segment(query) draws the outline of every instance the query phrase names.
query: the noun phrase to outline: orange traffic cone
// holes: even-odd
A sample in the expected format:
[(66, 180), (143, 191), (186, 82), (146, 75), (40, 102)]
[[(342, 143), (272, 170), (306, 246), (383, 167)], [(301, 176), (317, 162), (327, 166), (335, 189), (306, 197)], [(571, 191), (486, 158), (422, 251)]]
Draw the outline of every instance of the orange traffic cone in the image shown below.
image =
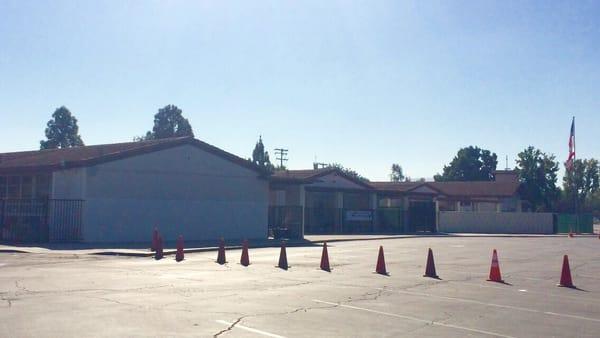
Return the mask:
[(176, 249), (176, 256), (175, 258), (177, 262), (184, 260), (184, 242), (183, 237), (184, 236), (180, 235), (177, 240)]
[(240, 262), (241, 265), (245, 266), (249, 266), (250, 264), (249, 260), (248, 245), (248, 241), (246, 240), (244, 240), (242, 244), (243, 245), (241, 257)]
[(329, 261), (327, 246), (327, 245), (326, 241), (323, 246), (321, 261), (320, 265), (320, 269), (325, 271), (330, 272), (331, 271)]
[(225, 249), (224, 244), (224, 239), (222, 238), (221, 237), (219, 246), (218, 251), (217, 263), (222, 265), (226, 263)]
[(568, 257), (568, 255), (564, 255), (563, 259), (563, 263), (561, 277), (560, 282), (557, 286), (564, 287), (575, 288), (575, 287), (572, 282)]
[(158, 260), (162, 259), (163, 257), (163, 243), (162, 236), (159, 234), (157, 238), (157, 244), (155, 254), (155, 259)]
[(376, 273), (384, 275), (387, 275), (386, 267), (385, 263), (383, 247), (381, 246), (380, 245), (378, 256), (376, 268)]
[(501, 275), (498, 258), (496, 249), (493, 249), (493, 253), (490, 271), (489, 277), (486, 281), (491, 281), (503, 283), (504, 282), (501, 277)]
[(153, 231), (152, 236), (151, 251), (156, 251), (158, 244), (158, 237), (159, 233), (157, 227), (155, 227)]
[(426, 269), (425, 273), (422, 277), (429, 277), (438, 279), (439, 278), (437, 274), (436, 273), (433, 254), (431, 248), (429, 248), (428, 252)]
[(285, 243), (283, 240), (281, 243), (280, 257), (279, 258), (278, 267), (282, 269), (286, 270), (289, 268), (287, 260), (287, 257)]

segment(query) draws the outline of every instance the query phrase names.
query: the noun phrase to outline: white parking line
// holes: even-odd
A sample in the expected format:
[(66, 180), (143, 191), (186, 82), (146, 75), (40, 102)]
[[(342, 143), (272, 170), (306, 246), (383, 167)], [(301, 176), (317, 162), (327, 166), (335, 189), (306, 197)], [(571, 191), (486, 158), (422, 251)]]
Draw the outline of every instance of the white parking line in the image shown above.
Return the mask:
[[(237, 328), (262, 335), (275, 338), (285, 338), (284, 336), (278, 335), (264, 331), (252, 328), (239, 324), (238, 324), (233, 327)], [(216, 320), (216, 322), (224, 325), (231, 326), (233, 325), (233, 323), (222, 320)]]
[(486, 306), (502, 308), (527, 312), (544, 314), (546, 315), (562, 317), (578, 319), (596, 322), (600, 322), (600, 319), (586, 317), (574, 315), (557, 313), (537, 310), (528, 308), (492, 303), (483, 302), (475, 300), (454, 297), (444, 296), (435, 295), (426, 293), (405, 291), (389, 289), (385, 288), (376, 288), (377, 290), (381, 290), (385, 291), (409, 295), (419, 296), (429, 298), (434, 298), (460, 302), (467, 303), (477, 304)]
[(399, 318), (415, 321), (432, 325), (450, 328), (478, 333), (493, 336), (508, 338), (515, 338), (515, 337), (493, 332), (476, 329), (455, 325), (423, 319), (415, 317), (385, 312), (359, 307), (338, 303), (329, 302), (315, 299), (313, 299), (314, 302), (331, 305), (335, 305), (340, 307), (368, 312), (383, 315)]
[[(455, 283), (456, 284), (460, 283), (464, 285), (469, 285), (478, 287), (483, 288), (490, 288), (504, 291), (509, 292), (523, 292), (513, 288), (508, 288), (505, 286), (499, 286), (489, 285), (494, 283), (484, 284), (473, 282), (464, 281), (460, 281)], [(580, 301), (582, 300), (587, 301), (587, 299), (580, 298), (582, 297), (553, 294), (551, 298), (559, 298), (571, 300), (576, 300)], [(538, 295), (548, 296), (548, 292), (541, 292), (528, 289), (526, 293)], [(552, 284), (556, 286), (556, 283)], [(454, 283), (452, 280), (451, 284)]]

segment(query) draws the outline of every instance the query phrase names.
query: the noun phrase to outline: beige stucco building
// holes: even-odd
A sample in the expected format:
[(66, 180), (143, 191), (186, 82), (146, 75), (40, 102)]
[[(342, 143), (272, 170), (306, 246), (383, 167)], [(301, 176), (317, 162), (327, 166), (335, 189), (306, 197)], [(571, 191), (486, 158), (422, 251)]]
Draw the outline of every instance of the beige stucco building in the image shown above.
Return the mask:
[[(230, 239), (255, 238), (266, 238), (269, 185), (264, 173), (250, 162), (194, 138), (173, 138), (170, 139), (79, 147), (74, 148), (0, 154), (0, 198), (2, 202), (2, 237), (9, 240), (16, 236), (38, 236), (38, 240), (100, 242), (141, 242), (149, 240), (152, 230), (156, 225), (165, 239), (174, 239), (180, 234), (191, 240), (215, 240), (222, 236)], [(31, 212), (24, 213), (22, 208), (29, 208)], [(25, 222), (30, 224), (30, 229), (24, 227)]]

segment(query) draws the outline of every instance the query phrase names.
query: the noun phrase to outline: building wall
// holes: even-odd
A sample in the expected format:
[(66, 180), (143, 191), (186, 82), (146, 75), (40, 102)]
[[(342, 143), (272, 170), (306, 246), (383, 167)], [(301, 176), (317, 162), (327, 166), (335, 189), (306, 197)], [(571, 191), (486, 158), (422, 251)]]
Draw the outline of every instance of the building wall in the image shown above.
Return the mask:
[(63, 170), (53, 172), (52, 178), (51, 199), (85, 199), (86, 189), (86, 168), (75, 168)]
[(553, 213), (532, 213), (510, 212), (464, 212), (440, 211), (438, 221), (438, 231), (452, 233), (509, 233), (532, 234), (549, 234), (553, 233)]
[(177, 147), (93, 166), (86, 169), (86, 203), (84, 219), (84, 240), (90, 242), (149, 241), (152, 230), (157, 225), (165, 240), (173, 240), (181, 233), (186, 240), (215, 240), (222, 236), (229, 239), (254, 238), (265, 238), (267, 234), (267, 218), (269, 194), (267, 181), (259, 178), (257, 173), (190, 145)]

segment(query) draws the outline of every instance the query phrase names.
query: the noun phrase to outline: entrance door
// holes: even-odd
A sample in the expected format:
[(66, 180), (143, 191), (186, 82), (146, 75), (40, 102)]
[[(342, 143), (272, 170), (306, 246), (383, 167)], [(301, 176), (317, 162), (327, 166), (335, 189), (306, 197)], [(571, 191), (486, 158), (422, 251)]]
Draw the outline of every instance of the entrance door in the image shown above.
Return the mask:
[(419, 231), (435, 232), (436, 226), (435, 203), (431, 201), (410, 201), (409, 208), (409, 228), (409, 232), (421, 232)]

